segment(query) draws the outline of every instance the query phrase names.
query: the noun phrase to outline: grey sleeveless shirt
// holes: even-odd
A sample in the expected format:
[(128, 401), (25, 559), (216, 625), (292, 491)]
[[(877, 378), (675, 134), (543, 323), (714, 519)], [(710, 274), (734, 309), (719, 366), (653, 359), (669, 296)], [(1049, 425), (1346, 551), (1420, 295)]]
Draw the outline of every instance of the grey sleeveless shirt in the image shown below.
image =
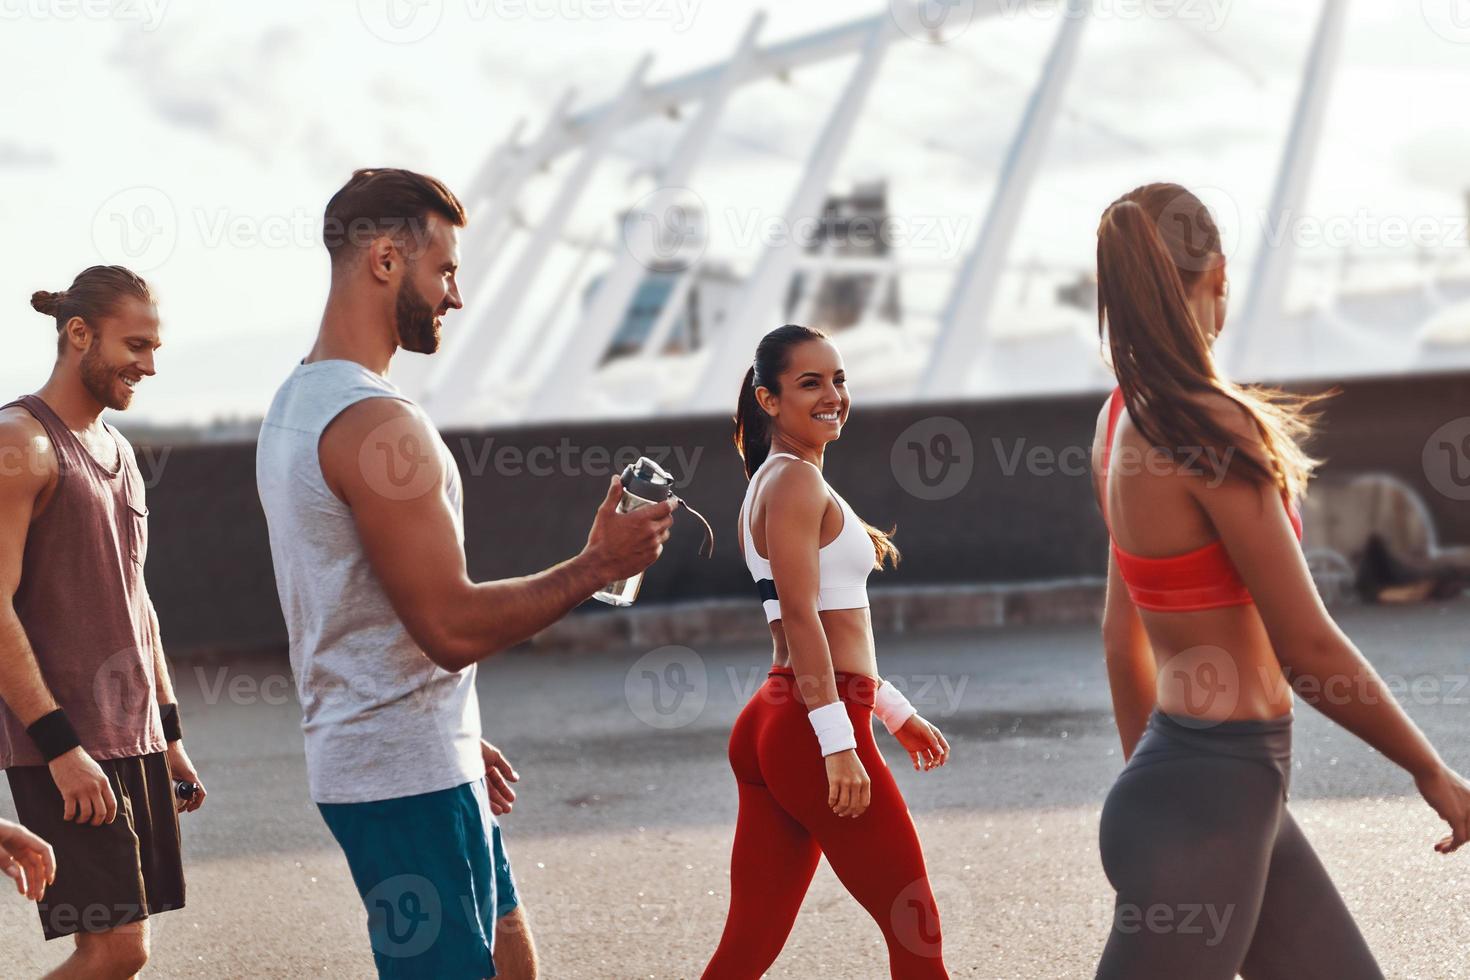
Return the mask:
[[(257, 445), (257, 487), (267, 518), (278, 592), (289, 635), (290, 659), (301, 706), (310, 794), (317, 803), (357, 803), (420, 794), (464, 784), (484, 776), (474, 665), (453, 674), (435, 665), (413, 641), (392, 607), (365, 554), (350, 509), (325, 485), (317, 449), (324, 428), (345, 409), (363, 399), (385, 397), (414, 404), (386, 379), (352, 361), (324, 360), (298, 365), (278, 391), (263, 422)], [(399, 473), (404, 482), (383, 487), (383, 492), (441, 492), (449, 501), (463, 545), (462, 489), (458, 469), (441, 437), (428, 447), (408, 447), (413, 452), (438, 452), (445, 462), (443, 486), (416, 487), (413, 465)], [(363, 452), (399, 453), (398, 435), (385, 431), (382, 445), (365, 445)]]

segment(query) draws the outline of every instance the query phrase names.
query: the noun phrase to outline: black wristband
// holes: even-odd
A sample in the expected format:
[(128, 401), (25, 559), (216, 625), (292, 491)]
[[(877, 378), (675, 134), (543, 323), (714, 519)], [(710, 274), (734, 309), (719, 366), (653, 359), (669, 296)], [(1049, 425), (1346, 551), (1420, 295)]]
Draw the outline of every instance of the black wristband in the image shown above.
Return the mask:
[(81, 743), (63, 709), (58, 708), (39, 719), (25, 729), (28, 735), (39, 750), (47, 763), (81, 745)]
[(171, 743), (183, 740), (182, 731), (177, 704), (162, 704), (160, 708), (161, 719), (166, 742)]

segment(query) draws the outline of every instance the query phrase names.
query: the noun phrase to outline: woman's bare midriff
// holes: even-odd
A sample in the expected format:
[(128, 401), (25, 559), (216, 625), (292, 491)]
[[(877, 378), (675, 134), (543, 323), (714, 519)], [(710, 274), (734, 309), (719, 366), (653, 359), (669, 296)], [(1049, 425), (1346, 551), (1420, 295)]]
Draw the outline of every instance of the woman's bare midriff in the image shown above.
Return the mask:
[(1292, 694), (1255, 605), (1248, 604), (1188, 612), (1164, 612), (1139, 609), (1139, 615), (1152, 645), (1158, 676), (1158, 707), (1166, 713), (1214, 721), (1276, 718), (1292, 710)]
[[(861, 674), (877, 677), (876, 658), (869, 608), (863, 608), (820, 611), (818, 615), (828, 642), (834, 672)], [(781, 619), (769, 623), (774, 645), (773, 666), (791, 667), (789, 651)]]

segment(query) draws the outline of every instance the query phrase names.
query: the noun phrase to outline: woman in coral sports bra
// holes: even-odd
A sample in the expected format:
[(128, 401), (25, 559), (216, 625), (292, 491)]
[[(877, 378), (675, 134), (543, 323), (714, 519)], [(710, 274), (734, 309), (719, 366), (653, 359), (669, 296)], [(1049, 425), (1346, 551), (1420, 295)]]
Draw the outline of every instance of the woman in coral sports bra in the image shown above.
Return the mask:
[(1322, 605), (1299, 547), (1301, 525), (1294, 506), (1315, 464), (1299, 447), (1311, 430), (1310, 399), (1233, 383), (1218, 375), (1211, 350), (1225, 319), (1226, 269), (1216, 225), (1199, 198), (1176, 184), (1149, 184), (1127, 193), (1105, 209), (1098, 231), (1099, 322), (1119, 384), (1099, 413), (1094, 449), (1095, 487), (1111, 540), (1103, 636), (1116, 719), (1127, 762), (1104, 804), (1100, 829), (1102, 864), (1117, 893), (1113, 926), (1096, 975), (1101, 980), (1234, 980), (1382, 980), (1383, 974), (1325, 869), (1288, 810), (1293, 688), (1323, 713), (1405, 769), (1452, 832), (1433, 847), (1448, 854), (1470, 839), (1470, 784), (1447, 767)]
[(732, 855), (730, 909), (720, 944), (703, 974), (704, 980), (759, 980), (780, 953), (822, 854), (849, 892), (874, 917), (885, 939), (894, 980), (941, 980), (948, 977), (942, 958), (940, 923), (915, 826), (872, 735), (874, 717), (894, 735), (920, 772), (946, 764), (950, 748), (939, 730), (921, 717), (894, 686), (878, 675), (866, 587), (868, 574), (898, 554), (888, 535), (866, 524), (822, 477), (824, 450), (840, 433), (851, 406), (838, 349), (820, 331), (788, 324), (764, 336), (740, 392), (734, 437), (750, 481), (740, 515), (739, 538), (773, 637), (772, 670), (734, 724), (728, 751), (740, 798)]

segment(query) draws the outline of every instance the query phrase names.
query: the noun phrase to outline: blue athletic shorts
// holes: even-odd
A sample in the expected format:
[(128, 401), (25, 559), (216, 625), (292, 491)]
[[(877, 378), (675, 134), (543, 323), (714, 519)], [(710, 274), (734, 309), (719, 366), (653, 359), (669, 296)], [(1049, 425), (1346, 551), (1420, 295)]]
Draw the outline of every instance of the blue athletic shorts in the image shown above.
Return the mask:
[(499, 827), (489, 807), (484, 778), (445, 790), (379, 801), (348, 804), (317, 804), (324, 820), (344, 852), (355, 883), (367, 911), (370, 938), (379, 978), (435, 978), (439, 980), (478, 980), (496, 976), (492, 956), (496, 920), (514, 910), (520, 904)]

